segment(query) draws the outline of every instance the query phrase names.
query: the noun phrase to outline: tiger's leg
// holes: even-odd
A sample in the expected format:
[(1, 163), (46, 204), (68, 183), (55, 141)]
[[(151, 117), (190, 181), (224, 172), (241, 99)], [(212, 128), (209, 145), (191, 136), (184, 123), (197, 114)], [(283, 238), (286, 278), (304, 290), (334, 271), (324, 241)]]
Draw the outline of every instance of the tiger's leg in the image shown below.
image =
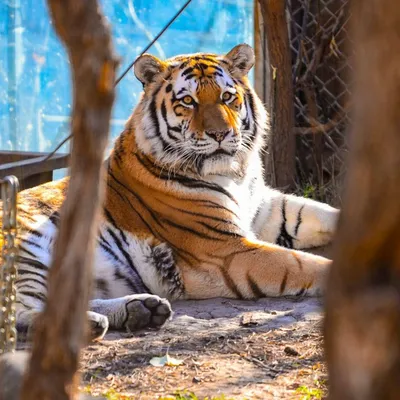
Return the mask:
[[(26, 340), (31, 339), (34, 327), (35, 320), (42, 310), (44, 306), (44, 303), (38, 307), (32, 308), (21, 307), (21, 304), (17, 304), (17, 323), (16, 325), (18, 333), (19, 339)], [(97, 340), (102, 339), (108, 330), (109, 324), (107, 317), (103, 315), (99, 314), (95, 312), (88, 311), (87, 314), (89, 325), (89, 340)]]
[[(101, 339), (105, 334), (109, 327), (113, 329), (125, 329), (129, 331), (133, 331), (149, 327), (154, 328), (159, 328), (171, 317), (172, 313), (170, 303), (166, 300), (154, 295), (146, 294), (136, 294), (114, 299), (101, 299), (91, 300), (89, 304), (91, 311), (87, 312), (91, 339)], [(21, 305), (21, 298), (17, 307), (17, 331), (27, 337), (30, 337), (34, 321), (43, 308), (45, 299), (40, 304), (37, 300), (33, 305), (25, 296), (24, 301), (25, 305)], [(27, 305), (28, 301), (31, 305)]]
[(269, 188), (265, 188), (264, 197), (253, 224), (254, 231), (258, 239), (290, 248), (303, 249), (321, 246), (328, 244), (332, 241), (336, 226), (339, 214), (338, 210), (326, 204), (297, 196), (284, 194)]
[(91, 310), (97, 313), (107, 317), (111, 329), (125, 329), (131, 332), (137, 330), (149, 327), (154, 328), (159, 328), (171, 317), (172, 313), (170, 304), (167, 300), (151, 294), (135, 294), (113, 299), (99, 299), (91, 300), (89, 305)]
[[(102, 338), (107, 331), (109, 327), (113, 329), (125, 329), (132, 331), (149, 327), (157, 328), (162, 326), (171, 316), (172, 312), (170, 304), (167, 300), (151, 294), (136, 294), (113, 299), (101, 299), (91, 300), (89, 304), (91, 311), (88, 311), (88, 316), (91, 339), (97, 339)], [(46, 300), (47, 290), (42, 286), (31, 288), (33, 284), (38, 282), (33, 277), (17, 282), (17, 328), (19, 332), (29, 337), (36, 317), (43, 310)]]
[(210, 259), (196, 266), (182, 265), (181, 270), (187, 298), (198, 299), (214, 297), (245, 298), (258, 298), (267, 296), (300, 295), (314, 296), (323, 294), (327, 274), (331, 261), (323, 257), (300, 251), (288, 249), (268, 243), (255, 240), (250, 240), (243, 238), (233, 238), (225, 242), (223, 246), (219, 245), (209, 250)]
[[(108, 328), (119, 329), (127, 329), (131, 331), (148, 327), (159, 327), (165, 323), (172, 313), (169, 301), (150, 294), (135, 294), (131, 295), (132, 291), (127, 283), (131, 272), (129, 268), (116, 268), (115, 263), (105, 258), (104, 254), (97, 252), (94, 270), (94, 277), (96, 292), (95, 300), (91, 300), (88, 316), (91, 335), (91, 339), (103, 337)], [(47, 298), (47, 283), (48, 263), (51, 259), (48, 243), (40, 248), (31, 240), (31, 248), (20, 247), (20, 254), (17, 265), (18, 270), (17, 289), (17, 321), (18, 331), (29, 336), (36, 317), (43, 309)], [(169, 249), (162, 245), (152, 248), (148, 246), (150, 253), (145, 255), (152, 256), (164, 264), (163, 272), (167, 277), (171, 275), (173, 279), (175, 275), (168, 268), (173, 268), (173, 260)], [(114, 293), (109, 293), (107, 298), (100, 299), (98, 295), (104, 292), (104, 286), (114, 287)], [(107, 267), (118, 276), (120, 284), (115, 289), (115, 275), (113, 286), (112, 281), (113, 274), (107, 273)], [(153, 268), (161, 268), (157, 264)], [(106, 282), (108, 277), (111, 282)]]

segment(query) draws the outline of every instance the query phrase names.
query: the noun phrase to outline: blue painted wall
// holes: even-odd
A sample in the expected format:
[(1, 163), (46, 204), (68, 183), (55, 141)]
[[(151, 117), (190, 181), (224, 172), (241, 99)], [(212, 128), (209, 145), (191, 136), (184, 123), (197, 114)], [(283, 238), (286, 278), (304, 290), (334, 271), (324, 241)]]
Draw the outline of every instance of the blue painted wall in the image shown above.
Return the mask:
[[(0, 0), (0, 149), (11, 150), (49, 151), (68, 134), (68, 116), (71, 110), (71, 90), (67, 57), (51, 26), (46, 6), (45, 0)], [(152, 48), (148, 51), (161, 58), (169, 57), (177, 54), (204, 51), (219, 53), (226, 53), (235, 45), (242, 42), (253, 43), (253, 0), (193, 0), (188, 7)], [(121, 71), (132, 61), (183, 5), (186, 0), (102, 0), (103, 9), (109, 20), (113, 31), (115, 47), (122, 60)], [(112, 138), (116, 137), (122, 129), (124, 123), (137, 101), (141, 88), (131, 71), (118, 86), (111, 127)], [(65, 146), (61, 151), (67, 151)]]

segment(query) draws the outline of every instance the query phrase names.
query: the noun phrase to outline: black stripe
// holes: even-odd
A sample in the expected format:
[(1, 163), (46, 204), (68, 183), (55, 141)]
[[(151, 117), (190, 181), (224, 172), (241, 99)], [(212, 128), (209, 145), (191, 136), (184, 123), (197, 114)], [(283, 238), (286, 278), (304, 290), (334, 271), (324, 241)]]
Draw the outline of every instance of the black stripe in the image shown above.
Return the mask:
[(122, 262), (121, 260), (115, 253), (112, 249), (111, 247), (101, 234), (100, 233), (98, 243), (103, 250), (112, 257), (113, 257), (114, 260), (121, 264), (122, 264)]
[(305, 292), (305, 288), (302, 288), (300, 291), (295, 294), (295, 296), (302, 296)]
[(19, 285), (18, 286), (18, 292), (24, 291), (22, 290), (24, 289), (31, 289), (35, 291), (37, 290), (37, 287), (33, 285), (33, 282), (30, 283), (32, 284), (27, 283)]
[(248, 100), (248, 102), (251, 112), (252, 115), (251, 115), (253, 122), (253, 128), (251, 136), (250, 137), (253, 141), (256, 135), (257, 121), (257, 117), (255, 111), (255, 106), (253, 96), (251, 92), (250, 91), (246, 91), (246, 100)]
[[(147, 210), (153, 219), (155, 223), (157, 223), (160, 227), (161, 225), (159, 219), (159, 217), (147, 204), (142, 198), (141, 196), (136, 193), (133, 189), (128, 187), (121, 182), (110, 172), (109, 171), (109, 175), (119, 184), (133, 196), (134, 196), (137, 201)], [(139, 216), (139, 212), (133, 207), (132, 207), (136, 212)], [(149, 226), (148, 224), (145, 225)]]
[(34, 282), (38, 284), (46, 289), (47, 289), (47, 284), (45, 280), (44, 282), (31, 277), (29, 278), (25, 278), (17, 280), (16, 284), (18, 288), (19, 287), (20, 287), (22, 282)]
[(43, 234), (40, 232), (36, 230), (30, 229), (28, 229), (28, 233), (39, 238), (43, 237)]
[[(26, 274), (29, 274), (34, 275), (40, 277), (45, 281), (47, 280), (46, 275), (43, 275), (37, 272), (38, 271), (33, 271), (18, 267), (18, 276), (21, 277)], [(29, 279), (28, 277), (27, 279)]]
[(201, 238), (207, 239), (211, 240), (222, 241), (223, 239), (216, 237), (211, 236), (194, 229), (184, 226), (174, 222), (171, 220), (165, 218), (161, 219), (166, 223), (172, 226), (184, 231), (189, 232)]
[(125, 259), (131, 269), (137, 272), (137, 270), (129, 254), (123, 247), (122, 243), (114, 232), (109, 228), (108, 227), (106, 231), (107, 231), (113, 239), (120, 252), (121, 252)]
[[(110, 188), (114, 190), (124, 201), (128, 203), (131, 208), (147, 228), (152, 235), (160, 240), (161, 242), (168, 243), (171, 248), (175, 251), (180, 253), (180, 257), (190, 265), (194, 264), (181, 254), (185, 254), (190, 257), (195, 261), (193, 262), (197, 263), (201, 261), (197, 257), (185, 250), (175, 246), (171, 243), (161, 234), (157, 231), (155, 231), (152, 227), (144, 218), (135, 208), (129, 200), (130, 199), (124, 199), (125, 196), (123, 196), (114, 188), (109, 184)], [(130, 193), (130, 190), (126, 187), (114, 177), (115, 181), (123, 187)]]
[(104, 210), (106, 217), (111, 224), (118, 230), (123, 241), (128, 245), (128, 241), (125, 234), (122, 229), (119, 228), (116, 223), (111, 214), (106, 207)]
[(40, 208), (41, 211), (47, 215), (53, 212), (53, 208), (51, 207), (46, 203), (39, 199), (36, 199), (36, 201), (38, 208)]
[[(26, 309), (24, 311), (28, 310), (29, 311), (35, 308), (33, 307), (29, 305), (28, 305), (21, 300), (22, 299), (17, 298), (17, 301), (16, 299), (15, 303), (20, 304)], [(18, 325), (18, 319), (16, 323), (17, 325), (17, 330), (19, 330)]]
[(95, 280), (95, 284), (97, 289), (102, 292), (103, 296), (107, 298), (109, 295), (109, 290), (108, 283), (106, 280), (99, 278)]
[(21, 208), (18, 208), (18, 214), (24, 214), (24, 218), (29, 220), (33, 222), (36, 222), (36, 219), (32, 216), (31, 212), (25, 210)]
[[(136, 213), (139, 218), (147, 228), (152, 235), (157, 238), (162, 242), (167, 243), (176, 252), (180, 253), (180, 257), (186, 261), (190, 265), (194, 264), (181, 254), (185, 254), (191, 258), (196, 263), (201, 262), (198, 258), (189, 252), (174, 245), (161, 234), (153, 229), (153, 228), (135, 208), (132, 203), (128, 199), (124, 200), (124, 196), (121, 195), (116, 189), (109, 185), (121, 198), (129, 204), (132, 210)], [(151, 209), (144, 205), (143, 200), (136, 194), (126, 186), (122, 183), (109, 171), (109, 176), (111, 177), (121, 186), (129, 193), (135, 197), (148, 211), (154, 220), (158, 225), (164, 229), (158, 220), (157, 216), (155, 216)]]
[[(108, 182), (108, 186), (113, 190), (114, 190), (117, 195), (126, 203), (128, 204), (147, 228), (155, 237), (158, 237), (157, 233), (153, 230), (151, 226), (147, 222), (144, 218), (135, 208), (129, 200), (125, 196), (121, 194), (112, 186), (110, 182)], [(111, 172), (109, 172), (109, 176), (113, 178), (116, 182), (124, 188), (130, 193), (129, 189), (114, 177)]]
[(239, 290), (237, 286), (233, 280), (229, 275), (229, 272), (222, 268), (221, 270), (224, 281), (228, 288), (235, 294), (237, 298), (242, 299), (243, 299), (243, 295), (242, 294)]
[(194, 68), (192, 67), (187, 68), (185, 71), (183, 71), (181, 75), (182, 77), (187, 75), (194, 71)]
[(25, 247), (21, 245), (17, 246), (19, 247), (20, 251), (22, 251), (35, 258), (38, 257), (35, 254), (25, 248)]
[(239, 219), (238, 215), (231, 210), (217, 203), (210, 200), (200, 199), (190, 199), (191, 202), (197, 202), (202, 203), (205, 207), (212, 208), (220, 209), (230, 213), (231, 214), (235, 217)]
[(178, 128), (172, 127), (169, 125), (167, 117), (167, 111), (165, 103), (165, 102), (163, 99), (161, 106), (161, 111), (162, 117), (166, 125), (167, 129), (167, 134), (170, 139), (174, 141), (177, 141), (180, 140), (169, 132), (172, 131), (177, 130), (179, 133), (180, 131)]
[[(203, 61), (208, 61), (213, 63), (217, 63), (219, 61), (214, 58), (207, 57), (207, 54), (202, 54), (204, 55), (198, 56), (193, 57), (194, 60), (198, 61), (202, 60)], [(210, 56), (214, 56), (214, 54), (208, 54)]]
[[(141, 164), (154, 176), (162, 180), (174, 181), (179, 183), (186, 187), (193, 188), (198, 188), (207, 189), (218, 192), (226, 196), (236, 204), (238, 204), (235, 198), (227, 191), (220, 186), (216, 184), (210, 183), (205, 181), (187, 177), (183, 175), (175, 174), (170, 176), (152, 163), (148, 160), (146, 160), (137, 154), (135, 154), (136, 157)], [(157, 169), (157, 173), (153, 171)]]
[(252, 291), (254, 296), (256, 299), (265, 297), (265, 295), (256, 282), (251, 277), (249, 273), (247, 275), (247, 279), (250, 287)]
[(42, 263), (36, 260), (29, 259), (25, 257), (19, 256), (18, 255), (16, 259), (17, 263), (20, 263), (28, 265), (29, 265), (40, 270), (46, 271), (47, 272), (49, 268)]
[(281, 296), (284, 292), (286, 288), (288, 276), (288, 270), (286, 267), (285, 273), (280, 286), (280, 294)]
[(165, 150), (168, 145), (168, 144), (163, 138), (161, 135), (159, 123), (157, 113), (156, 97), (161, 89), (163, 82), (159, 85), (159, 86), (153, 93), (153, 99), (149, 107), (150, 119), (151, 119), (153, 123), (153, 127), (157, 135), (163, 146), (163, 150), (165, 151)]
[(128, 284), (129, 287), (132, 292), (132, 294), (143, 293), (151, 293), (147, 287), (145, 290), (138, 289), (134, 283), (129, 279), (125, 276), (117, 269), (118, 270), (114, 270), (114, 278), (118, 280), (121, 280)]
[(287, 232), (286, 225), (287, 221), (286, 216), (286, 206), (287, 202), (286, 198), (284, 198), (282, 204), (281, 210), (282, 216), (282, 221), (279, 235), (276, 240), (276, 243), (281, 246), (288, 248), (293, 248), (293, 237)]
[(294, 232), (295, 236), (297, 236), (299, 228), (302, 222), (302, 212), (305, 206), (304, 204), (300, 209), (297, 216), (297, 221)]
[[(235, 223), (230, 220), (201, 213), (195, 212), (188, 210), (176, 207), (163, 201), (159, 199), (157, 199), (160, 203), (171, 209), (173, 209), (179, 212), (180, 212), (194, 216), (196, 216), (207, 219), (232, 225), (236, 228), (239, 228)], [(219, 207), (217, 203), (213, 203), (213, 206), (217, 206), (217, 208), (224, 209), (226, 209), (224, 207), (220, 206)], [(207, 202), (207, 199), (203, 201)], [(212, 208), (216, 208), (214, 207), (209, 207)], [(193, 201), (192, 199), (189, 201)]]
[(39, 292), (29, 291), (18, 291), (18, 293), (21, 297), (21, 295), (29, 297), (32, 297), (37, 299), (43, 302), (46, 302), (46, 296)]
[(198, 222), (207, 229), (220, 234), (223, 235), (236, 238), (244, 238), (245, 236), (244, 234), (240, 234), (235, 232), (228, 231), (220, 229), (217, 228), (204, 222)]
[(38, 244), (32, 241), (25, 238), (21, 238), (21, 242), (22, 241), (33, 246), (42, 250), (44, 249)]
[(53, 214), (49, 216), (50, 223), (51, 221), (57, 228), (59, 225), (60, 217), (59, 212), (55, 211), (54, 213), (53, 211)]

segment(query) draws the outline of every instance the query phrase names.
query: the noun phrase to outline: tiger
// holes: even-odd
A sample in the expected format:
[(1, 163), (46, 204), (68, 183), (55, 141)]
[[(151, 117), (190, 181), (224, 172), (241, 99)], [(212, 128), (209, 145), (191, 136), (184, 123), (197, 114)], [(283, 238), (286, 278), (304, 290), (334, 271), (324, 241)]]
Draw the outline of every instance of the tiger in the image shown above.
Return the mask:
[[(251, 85), (248, 74), (256, 60), (251, 45), (239, 44), (226, 54), (198, 53), (176, 56), (163, 61), (150, 54), (143, 54), (134, 65), (134, 74), (144, 87), (140, 99), (104, 164), (105, 195), (96, 241), (91, 299), (89, 303), (88, 317), (93, 337), (102, 338), (108, 329), (134, 331), (146, 328), (161, 328), (172, 316), (171, 302), (181, 299), (206, 299), (220, 297), (239, 299), (256, 299), (269, 296), (320, 296), (323, 292), (331, 260), (302, 250), (325, 245), (332, 241), (340, 210), (323, 203), (278, 191), (264, 184), (263, 153), (269, 132), (268, 113)], [(68, 177), (20, 192), (18, 209), (20, 233), (17, 266), (18, 270), (16, 308), (18, 332), (31, 331), (35, 319), (46, 303), (47, 275), (60, 221), (60, 209), (68, 189)]]

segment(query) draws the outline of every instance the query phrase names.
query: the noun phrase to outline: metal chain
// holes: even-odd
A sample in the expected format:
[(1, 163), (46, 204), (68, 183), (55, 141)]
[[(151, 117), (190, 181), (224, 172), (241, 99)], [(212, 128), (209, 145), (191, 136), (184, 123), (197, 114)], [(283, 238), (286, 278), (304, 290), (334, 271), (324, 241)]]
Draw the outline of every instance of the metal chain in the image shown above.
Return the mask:
[(16, 324), (16, 314), (15, 310), (16, 292), (15, 283), (17, 276), (17, 270), (15, 265), (15, 261), (17, 250), (16, 246), (17, 224), (17, 195), (19, 188), (19, 184), (18, 179), (14, 176), (8, 176), (0, 180), (1, 188), (1, 195), (3, 206), (3, 222), (1, 234), (3, 239), (2, 258), (0, 281), (1, 294), (0, 299), (0, 354), (15, 350), (17, 341)]

